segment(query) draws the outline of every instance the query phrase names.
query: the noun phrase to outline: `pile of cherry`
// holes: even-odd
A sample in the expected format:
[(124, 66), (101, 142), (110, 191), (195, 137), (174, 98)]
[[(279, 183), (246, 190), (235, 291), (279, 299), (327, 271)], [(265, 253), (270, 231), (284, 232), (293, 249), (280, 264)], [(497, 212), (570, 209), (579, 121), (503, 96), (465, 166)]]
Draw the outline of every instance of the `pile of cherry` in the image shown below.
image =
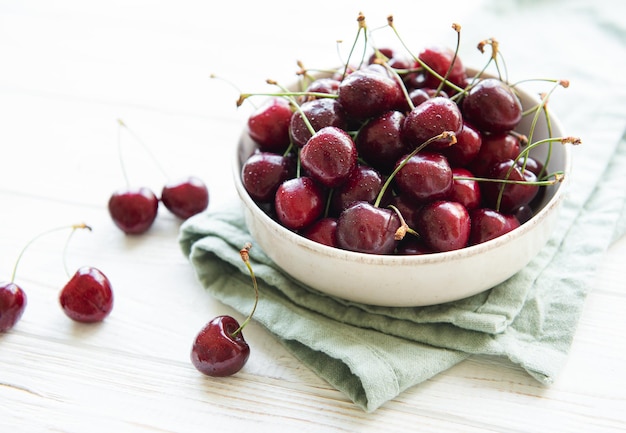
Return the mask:
[[(428, 46), (413, 59), (389, 48), (377, 50), (358, 67), (344, 67), (317, 77), (304, 70), (300, 71), (302, 91), (282, 91), (266, 95), (266, 101), (252, 113), (248, 120), (248, 133), (258, 147), (243, 164), (241, 173), (243, 185), (253, 200), (281, 225), (310, 239), (337, 248), (371, 254), (418, 254), (451, 251), (484, 242), (509, 232), (532, 217), (535, 204), (540, 201), (545, 186), (561, 180), (561, 174), (546, 173), (545, 162), (531, 158), (528, 150), (537, 143), (528, 143), (527, 137), (514, 131), (525, 114), (514, 88), (500, 78), (470, 76), (454, 50)], [(545, 109), (540, 103), (534, 112)]]

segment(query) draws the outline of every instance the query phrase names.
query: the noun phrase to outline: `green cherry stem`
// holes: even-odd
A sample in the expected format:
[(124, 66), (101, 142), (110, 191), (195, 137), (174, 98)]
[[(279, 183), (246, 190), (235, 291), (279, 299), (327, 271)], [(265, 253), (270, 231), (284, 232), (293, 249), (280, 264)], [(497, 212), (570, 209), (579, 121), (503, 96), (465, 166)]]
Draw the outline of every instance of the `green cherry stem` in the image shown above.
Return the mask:
[(240, 256), (247, 268), (251, 277), (253, 283), (255, 298), (252, 310), (244, 321), (243, 323), (230, 335), (234, 337), (242, 332), (243, 328), (249, 323), (253, 316), (256, 310), (258, 304), (259, 298), (259, 293), (257, 281), (249, 259), (249, 251), (252, 247), (251, 243), (247, 242), (240, 251)]
[[(12, 271), (10, 282), (14, 282), (17, 274), (17, 270), (23, 256), (26, 251), (34, 242), (38, 240), (44, 236), (58, 231), (70, 229), (72, 230), (71, 235), (75, 230), (80, 229), (87, 229), (91, 230), (91, 227), (83, 223), (79, 223), (68, 226), (63, 226), (50, 229), (40, 233), (29, 240), (20, 252), (17, 258)], [(67, 267), (66, 272), (67, 274)]]
[(449, 140), (451, 145), (456, 144), (456, 135), (451, 131), (444, 131), (442, 133), (430, 138), (418, 146), (401, 161), (388, 177), (382, 187), (375, 200), (374, 205), (375, 207), (379, 207), (381, 200), (396, 174), (405, 166), (410, 159), (420, 151), (433, 142), (438, 140), (445, 139)]
[(160, 164), (150, 149), (137, 134), (126, 125), (127, 124), (120, 119), (116, 119), (118, 120), (118, 153), (124, 177), (128, 187), (129, 185), (129, 180), (126, 169), (124, 161), (123, 162), (121, 143), (121, 130), (125, 129), (142, 148), (151, 159), (157, 168), (167, 180), (169, 177), (164, 169)]

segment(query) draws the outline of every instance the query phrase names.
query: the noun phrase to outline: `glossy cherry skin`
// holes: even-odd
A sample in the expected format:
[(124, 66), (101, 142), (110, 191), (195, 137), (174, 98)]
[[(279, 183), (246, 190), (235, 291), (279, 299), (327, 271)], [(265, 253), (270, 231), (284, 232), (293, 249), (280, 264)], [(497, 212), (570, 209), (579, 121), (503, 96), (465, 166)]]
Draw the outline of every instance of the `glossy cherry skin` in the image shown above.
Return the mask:
[(148, 188), (142, 187), (142, 188), (119, 190), (112, 194), (108, 203), (108, 209), (111, 217), (117, 227), (127, 234), (140, 234), (145, 232), (150, 228), (157, 216), (159, 200), (153, 192)]
[(520, 100), (510, 87), (505, 83), (498, 79), (492, 78), (487, 78), (481, 80), (470, 88), (462, 103), (463, 114), (465, 118), (482, 132), (493, 133), (499, 133), (513, 130), (519, 123), (522, 117), (522, 108)]
[(277, 97), (269, 99), (250, 116), (247, 123), (249, 136), (258, 144), (260, 150), (281, 153), (285, 151), (289, 145), (289, 126), (293, 112), (290, 104), (286, 99)]
[(337, 239), (336, 235), (337, 219), (330, 217), (321, 218), (304, 230), (301, 234), (308, 239), (332, 247), (337, 247)]
[(295, 176), (295, 162), (292, 158), (269, 152), (256, 152), (247, 159), (242, 167), (241, 177), (243, 186), (254, 201), (266, 203), (273, 202), (278, 187), (285, 181)]
[(321, 187), (308, 177), (303, 176), (296, 178), (290, 179), (282, 183), (277, 190), (275, 197), (274, 206), (277, 219), (284, 226), (293, 230), (300, 230), (310, 225), (320, 217), (324, 211), (325, 201), (325, 194)]
[(417, 230), (426, 244), (435, 252), (444, 252), (456, 250), (466, 247), (470, 236), (471, 222), (469, 213), (464, 206), (457, 202), (447, 201), (435, 201), (426, 205), (421, 209), (419, 217)]
[[(320, 98), (304, 102), (300, 107), (306, 118), (310, 123), (314, 131), (318, 131), (325, 127), (333, 126), (343, 130), (347, 129), (347, 120), (346, 115), (342, 107), (336, 99), (328, 98)], [(303, 147), (308, 141), (312, 135), (303, 118), (299, 110), (293, 113), (289, 126), (289, 132), (292, 142), (298, 147)]]
[(250, 348), (241, 332), (232, 335), (239, 327), (239, 323), (232, 316), (218, 316), (213, 319), (201, 329), (194, 341), (190, 355), (191, 361), (197, 370), (206, 375), (216, 377), (230, 376), (240, 371), (247, 361), (250, 354)]
[(302, 166), (314, 180), (327, 187), (337, 187), (347, 180), (350, 175), (357, 165), (357, 150), (354, 142), (348, 133), (341, 129), (333, 126), (329, 126), (321, 129), (314, 134), (301, 149), (300, 158)]
[(373, 204), (381, 190), (383, 183), (383, 179), (379, 172), (371, 167), (363, 165), (358, 165), (352, 172), (346, 181), (334, 190), (331, 201), (331, 210), (334, 215), (338, 215), (353, 203), (357, 201), (365, 201)]
[(366, 161), (370, 165), (383, 173), (389, 173), (394, 167), (397, 160), (403, 155), (411, 151), (401, 138), (402, 126), (406, 116), (401, 112), (396, 110), (387, 112), (368, 121), (359, 131), (355, 141), (360, 158)]
[(387, 74), (378, 73), (371, 70), (359, 70), (350, 74), (343, 79), (339, 87), (338, 94), (338, 100), (348, 115), (352, 118), (363, 120), (380, 115), (385, 112), (395, 109), (404, 105), (404, 96), (399, 83)]
[(467, 167), (478, 155), (482, 146), (482, 136), (477, 129), (467, 122), (464, 122), (460, 132), (456, 136), (456, 142), (457, 143), (439, 150), (445, 156), (452, 167)]
[(371, 254), (391, 254), (395, 250), (397, 243), (395, 235), (400, 226), (400, 221), (396, 213), (392, 210), (379, 208), (365, 202), (357, 202), (342, 212), (338, 219), (337, 226), (337, 247), (347, 250)]
[(61, 291), (59, 299), (62, 308), (66, 315), (75, 321), (88, 323), (99, 322), (105, 319), (112, 311), (114, 298), (112, 288), (109, 279), (99, 270), (95, 268), (86, 266), (78, 269)]
[[(407, 146), (412, 150), (428, 140), (444, 132), (448, 131), (456, 134), (460, 132), (463, 124), (463, 119), (460, 111), (456, 103), (448, 98), (437, 96), (429, 99), (417, 106), (408, 113), (404, 122), (402, 130), (402, 137)], [(436, 149), (450, 146), (450, 141), (445, 139), (433, 142), (430, 147)]]
[(452, 169), (453, 180), (451, 188), (446, 198), (451, 201), (455, 201), (460, 203), (470, 211), (477, 208), (481, 205), (482, 196), (481, 193), (480, 182), (473, 179), (468, 179), (474, 177), (473, 173), (466, 169), (457, 167)]
[(27, 298), (25, 293), (19, 286), (11, 282), (0, 284), (0, 332), (5, 332), (13, 328), (22, 316), (27, 304)]
[(488, 176), (489, 172), (497, 163), (511, 159), (515, 159), (519, 154), (521, 147), (520, 140), (515, 136), (507, 133), (492, 134), (482, 135), (480, 148), (477, 154), (467, 166), (476, 176), (483, 177)]
[(185, 179), (167, 182), (163, 187), (161, 194), (161, 201), (170, 212), (182, 219), (186, 219), (203, 211), (208, 207), (209, 201), (209, 192), (207, 187), (201, 179), (192, 176)]
[[(493, 182), (484, 182), (481, 188), (485, 205), (504, 213), (513, 213), (521, 206), (529, 204), (535, 197), (539, 190), (539, 186), (531, 184), (537, 180), (534, 173), (529, 170), (523, 170), (512, 160), (508, 160), (496, 164), (489, 173), (489, 178), (516, 181), (520, 183), (505, 184)], [(499, 203), (497, 197), (501, 196)]]
[(507, 233), (520, 226), (519, 222), (515, 216), (508, 214), (503, 214), (492, 209), (486, 208), (474, 209), (470, 214), (471, 218), (471, 230), (469, 244), (474, 245), (494, 239)]
[[(397, 173), (394, 179), (396, 186), (400, 192), (410, 197), (415, 201), (420, 202), (444, 198), (449, 191), (452, 185), (452, 170), (446, 159), (442, 154), (435, 152), (422, 151), (411, 157)], [(405, 157), (398, 161), (398, 166), (405, 159)]]
[[(418, 58), (444, 78), (453, 63), (452, 69), (447, 78), (450, 82), (464, 88), (467, 78), (465, 68), (461, 60), (458, 56), (455, 59), (455, 54), (453, 50), (447, 47), (435, 46), (430, 46), (425, 48), (418, 54)], [(428, 72), (425, 72), (424, 87), (437, 88), (441, 82), (441, 80)]]

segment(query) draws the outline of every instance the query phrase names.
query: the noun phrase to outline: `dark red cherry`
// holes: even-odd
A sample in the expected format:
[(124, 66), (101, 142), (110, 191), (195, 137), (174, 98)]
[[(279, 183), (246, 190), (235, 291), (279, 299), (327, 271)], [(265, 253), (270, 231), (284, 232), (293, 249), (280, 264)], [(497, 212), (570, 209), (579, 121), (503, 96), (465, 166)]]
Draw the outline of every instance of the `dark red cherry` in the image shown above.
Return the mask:
[(358, 70), (345, 77), (340, 85), (338, 93), (338, 101), (350, 117), (363, 120), (376, 116), (404, 105), (405, 101), (403, 91), (398, 82), (387, 74), (382, 74), (371, 71)]
[(244, 187), (253, 200), (264, 203), (273, 202), (278, 187), (286, 180), (295, 176), (295, 162), (292, 158), (268, 152), (256, 152), (247, 159), (242, 167), (241, 179)]
[(447, 200), (459, 202), (470, 211), (477, 208), (481, 205), (481, 191), (480, 184), (477, 180), (469, 178), (474, 178), (473, 173), (466, 169), (457, 167), (452, 169), (453, 180), (451, 188), (447, 196)]
[(261, 150), (277, 153), (282, 153), (286, 150), (290, 143), (289, 138), (289, 126), (293, 112), (290, 104), (286, 99), (277, 97), (269, 99), (250, 116), (247, 123), (249, 135), (258, 145)]
[(421, 237), (412, 236), (406, 235), (398, 244), (395, 254), (400, 255), (417, 255), (428, 254), (433, 252), (431, 248), (426, 245)]
[(186, 219), (203, 211), (208, 207), (209, 201), (209, 192), (207, 187), (201, 179), (192, 176), (185, 179), (174, 181), (170, 181), (163, 186), (161, 194), (161, 201), (170, 212), (182, 219)]
[(346, 181), (356, 166), (357, 162), (357, 150), (354, 142), (348, 133), (341, 129), (333, 126), (329, 126), (321, 129), (314, 134), (301, 149), (300, 156), (301, 165), (314, 180), (327, 187), (335, 187), (340, 185)]
[(500, 162), (516, 158), (519, 154), (521, 146), (519, 138), (509, 133), (492, 134), (482, 135), (481, 144), (478, 153), (467, 167), (477, 176), (482, 177), (486, 177), (493, 166)]
[[(328, 98), (320, 98), (304, 102), (300, 107), (306, 118), (310, 123), (314, 131), (318, 131), (325, 127), (332, 126), (341, 129), (347, 129), (347, 120), (346, 115), (343, 109), (336, 99)], [(289, 132), (292, 142), (298, 147), (303, 147), (312, 136), (311, 132), (305, 123), (300, 112), (294, 112), (289, 125)]]
[(326, 217), (318, 220), (304, 230), (301, 234), (308, 239), (332, 247), (337, 247), (336, 233), (337, 223), (337, 218)]
[[(402, 137), (406, 144), (410, 149), (414, 149), (426, 141), (446, 131), (452, 132), (456, 134), (460, 132), (463, 124), (463, 119), (457, 104), (448, 98), (437, 96), (429, 99), (417, 106), (408, 113), (404, 122), (402, 130)], [(450, 146), (450, 140), (440, 140), (432, 143), (429, 147), (435, 149)]]
[(139, 234), (143, 233), (149, 229), (153, 223), (157, 215), (159, 201), (155, 194), (148, 188), (143, 187), (139, 188), (119, 190), (112, 194), (108, 203), (108, 209), (111, 217), (117, 227), (127, 234)]
[(476, 158), (479, 153), (482, 146), (482, 137), (478, 130), (466, 122), (464, 122), (461, 130), (456, 136), (456, 143), (440, 150), (441, 153), (445, 155), (451, 167), (466, 167)]
[(400, 221), (396, 213), (389, 209), (383, 209), (366, 202), (357, 202), (342, 212), (338, 219), (336, 235), (338, 247), (347, 250), (371, 254), (391, 254), (395, 249), (398, 241), (394, 237), (400, 226)]
[(357, 201), (365, 201), (373, 204), (381, 190), (383, 183), (383, 179), (379, 172), (371, 167), (363, 165), (358, 165), (352, 172), (346, 181), (332, 192), (331, 207), (333, 214), (338, 215), (353, 203)]
[(368, 121), (359, 131), (355, 141), (360, 158), (383, 173), (389, 173), (394, 167), (398, 159), (412, 150), (407, 147), (401, 137), (401, 131), (405, 116), (401, 111), (389, 111)]
[(470, 236), (471, 223), (469, 214), (466, 208), (458, 202), (444, 201), (434, 201), (424, 206), (421, 210), (418, 219), (418, 223), (417, 230), (427, 246), (431, 248), (435, 252), (444, 252), (456, 250), (466, 247)]
[[(340, 84), (339, 80), (329, 77), (323, 77), (315, 80), (310, 83), (305, 90), (305, 92), (318, 93), (322, 93), (332, 95), (336, 95)], [(308, 100), (318, 99), (318, 97), (308, 97)]]
[(508, 160), (496, 164), (489, 173), (489, 178), (519, 182), (505, 184), (497, 182), (483, 182), (481, 188), (485, 205), (504, 213), (512, 213), (518, 208), (531, 202), (538, 192), (540, 187), (531, 183), (537, 181), (536, 176), (530, 170), (526, 170), (522, 173), (520, 167), (512, 160)]
[(503, 214), (492, 209), (486, 208), (474, 209), (470, 214), (471, 218), (471, 231), (469, 243), (471, 245), (482, 243), (496, 238), (505, 234), (520, 226), (520, 224), (516, 217), (510, 214)]
[(239, 327), (239, 323), (232, 316), (218, 316), (211, 320), (198, 334), (192, 346), (191, 357), (192, 364), (201, 372), (209, 376), (220, 377), (232, 375), (240, 371), (247, 361), (250, 354), (250, 348), (241, 332), (232, 335)]
[[(452, 185), (452, 170), (446, 159), (442, 154), (434, 152), (422, 151), (409, 158), (402, 168), (396, 174), (394, 181), (399, 191), (416, 201), (421, 202), (444, 198), (448, 193)], [(404, 157), (398, 161), (398, 165), (406, 159)]]
[(80, 267), (63, 288), (60, 294), (59, 300), (62, 308), (67, 316), (76, 321), (89, 323), (102, 321), (109, 315), (113, 307), (113, 293), (109, 279), (103, 273), (97, 269), (92, 267)]
[(19, 286), (11, 282), (0, 284), (0, 332), (5, 332), (13, 328), (22, 316), (27, 304), (27, 298), (25, 293)]
[(493, 133), (499, 133), (513, 130), (517, 126), (521, 120), (522, 114), (522, 108), (520, 100), (510, 87), (501, 80), (493, 78), (486, 78), (473, 85), (465, 96), (462, 103), (463, 114), (465, 118), (482, 132)]
[[(442, 77), (445, 77), (452, 64), (454, 65), (448, 76), (448, 80), (460, 87), (464, 87), (467, 77), (464, 65), (458, 55), (455, 59), (455, 52), (451, 49), (447, 47), (435, 46), (425, 47), (418, 55), (418, 58), (431, 68)], [(441, 82), (441, 80), (428, 72), (425, 73), (424, 87), (437, 88)]]
[(324, 193), (320, 186), (314, 182), (311, 178), (304, 176), (287, 180), (280, 185), (276, 193), (274, 205), (277, 218), (282, 225), (293, 230), (300, 230), (310, 225), (320, 217), (324, 211), (325, 201)]

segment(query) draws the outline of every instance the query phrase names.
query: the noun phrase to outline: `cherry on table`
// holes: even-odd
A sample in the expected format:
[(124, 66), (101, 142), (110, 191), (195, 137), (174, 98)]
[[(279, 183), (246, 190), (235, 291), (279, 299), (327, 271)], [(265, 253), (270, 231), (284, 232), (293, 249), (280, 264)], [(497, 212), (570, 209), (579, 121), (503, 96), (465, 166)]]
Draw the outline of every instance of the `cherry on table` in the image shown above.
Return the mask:
[(59, 301), (62, 308), (66, 315), (75, 321), (87, 323), (99, 322), (103, 320), (111, 313), (113, 306), (113, 293), (110, 281), (101, 271), (96, 268), (88, 266), (85, 266), (78, 269), (72, 277), (66, 284), (61, 291), (59, 297)]
[(108, 202), (108, 210), (113, 221), (117, 227), (127, 234), (140, 234), (146, 232), (152, 225), (156, 218), (158, 211), (158, 205), (159, 201), (155, 194), (147, 187), (121, 189), (113, 193)]
[(12, 282), (5, 282), (0, 285), (0, 332), (5, 332), (13, 328), (23, 315), (27, 304), (27, 297), (24, 291), (16, 284)]
[(163, 187), (161, 193), (161, 201), (170, 212), (182, 219), (186, 219), (203, 211), (208, 207), (209, 201), (209, 192), (207, 187), (201, 179), (193, 176), (187, 178), (168, 182)]
[(250, 348), (242, 332), (252, 318), (258, 304), (259, 296), (258, 284), (249, 260), (249, 251), (252, 245), (248, 242), (240, 251), (240, 255), (250, 274), (253, 284), (255, 296), (254, 303), (250, 313), (241, 325), (232, 316), (224, 315), (218, 316), (209, 321), (199, 332), (193, 342), (190, 357), (192, 363), (197, 370), (206, 375), (216, 377), (230, 376), (241, 370), (248, 360), (250, 353)]

